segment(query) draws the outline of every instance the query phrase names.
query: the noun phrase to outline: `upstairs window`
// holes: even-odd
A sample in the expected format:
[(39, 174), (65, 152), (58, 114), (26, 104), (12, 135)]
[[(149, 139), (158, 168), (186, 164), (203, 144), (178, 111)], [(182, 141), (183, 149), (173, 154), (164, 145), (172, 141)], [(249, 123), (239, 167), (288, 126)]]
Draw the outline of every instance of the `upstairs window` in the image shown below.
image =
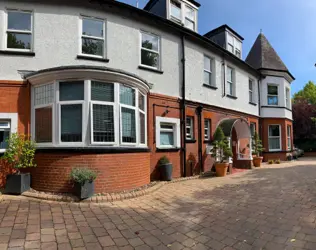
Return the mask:
[(186, 119), (186, 139), (189, 140), (193, 140), (194, 138), (194, 118), (190, 116), (187, 116)]
[(241, 58), (242, 44), (240, 40), (239, 40), (231, 34), (232, 33), (227, 32), (227, 50), (239, 58)]
[(26, 51), (32, 51), (32, 43), (33, 37), (32, 33), (33, 27), (32, 13), (30, 12), (24, 11), (8, 10), (7, 15), (8, 13), (8, 21), (7, 30), (6, 35), (7, 33), (7, 40), (6, 38), (7, 43), (6, 45), (7, 49), (10, 49)]
[(270, 105), (277, 106), (279, 102), (278, 101), (278, 86), (274, 85), (268, 85), (268, 95), (267, 97), (268, 101), (268, 105)]
[(204, 119), (204, 140), (209, 141), (207, 140), (211, 140), (211, 119)]
[(105, 57), (105, 21), (100, 19), (84, 17), (82, 17), (82, 26), (81, 43), (82, 41), (81, 49), (81, 53), (87, 55), (98, 57)]
[(214, 86), (216, 86), (214, 79), (213, 81), (213, 66), (214, 60), (206, 56), (204, 56), (204, 84), (205, 84), (216, 87)]
[(288, 88), (286, 88), (286, 106), (289, 110), (291, 108), (291, 104), (290, 93), (290, 89)]
[(187, 6), (185, 8), (185, 27), (186, 27), (192, 30), (195, 30), (195, 10)]
[(175, 19), (176, 21), (181, 22), (181, 3), (177, 1), (174, 0), (170, 0), (170, 11), (171, 17)]
[(152, 68), (159, 69), (160, 67), (160, 37), (157, 36), (149, 33), (141, 32), (141, 65)]
[(230, 67), (227, 66), (227, 85), (228, 89), (227, 91), (228, 95), (234, 96), (234, 69)]
[(253, 81), (252, 79), (249, 79), (249, 101), (250, 103), (254, 103), (254, 89), (253, 84), (254, 86)]

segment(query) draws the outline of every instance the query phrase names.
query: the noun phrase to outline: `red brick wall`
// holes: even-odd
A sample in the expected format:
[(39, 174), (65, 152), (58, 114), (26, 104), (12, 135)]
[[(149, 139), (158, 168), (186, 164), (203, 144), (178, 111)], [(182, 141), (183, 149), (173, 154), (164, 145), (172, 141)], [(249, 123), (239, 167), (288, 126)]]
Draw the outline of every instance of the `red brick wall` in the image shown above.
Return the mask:
[(147, 184), (150, 182), (149, 176), (150, 164), (150, 153), (129, 153), (107, 154), (95, 154), (73, 153), (67, 153), (66, 151), (63, 153), (37, 153), (36, 158), (37, 168), (27, 169), (32, 175), (32, 188), (40, 191), (61, 192), (71, 192), (72, 188), (72, 184), (69, 177), (70, 172), (73, 167), (87, 167), (96, 171), (98, 174), (95, 184), (95, 193), (110, 192), (118, 192), (137, 188)]
[[(264, 118), (260, 120), (262, 128), (261, 134), (264, 150), (265, 148), (264, 154), (263, 152), (264, 161), (273, 160), (279, 159), (283, 161), (287, 160), (287, 155), (293, 151), (287, 149), (287, 125), (291, 126), (291, 134), (292, 132), (291, 138), (292, 150), (293, 148), (293, 130), (292, 121), (282, 118)], [(268, 126), (271, 125), (280, 125), (281, 127), (281, 143), (282, 147), (281, 152), (269, 152), (268, 135)]]

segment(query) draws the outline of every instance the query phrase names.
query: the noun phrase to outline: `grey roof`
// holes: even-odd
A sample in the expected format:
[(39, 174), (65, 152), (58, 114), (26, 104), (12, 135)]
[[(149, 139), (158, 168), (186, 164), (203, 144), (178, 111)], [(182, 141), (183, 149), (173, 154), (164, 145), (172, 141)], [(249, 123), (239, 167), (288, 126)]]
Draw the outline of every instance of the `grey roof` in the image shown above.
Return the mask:
[[(158, 0), (149, 0), (145, 7), (144, 6), (144, 10), (149, 11), (156, 2), (158, 2)], [(200, 7), (201, 5), (201, 4), (194, 0), (187, 0), (197, 7)]]
[(212, 30), (208, 32), (204, 35), (206, 37), (210, 37), (219, 33), (220, 32), (221, 32), (227, 29), (228, 30), (236, 36), (241, 40), (242, 40), (243, 42), (244, 38), (229, 26), (226, 24), (224, 24), (219, 27)]
[(293, 78), (294, 78), (290, 73), (289, 71), (277, 53), (273, 48), (267, 39), (264, 35), (265, 34), (260, 33), (257, 38), (248, 55), (245, 61), (250, 65), (255, 68), (259, 70), (260, 69), (265, 69), (277, 71), (286, 72)]

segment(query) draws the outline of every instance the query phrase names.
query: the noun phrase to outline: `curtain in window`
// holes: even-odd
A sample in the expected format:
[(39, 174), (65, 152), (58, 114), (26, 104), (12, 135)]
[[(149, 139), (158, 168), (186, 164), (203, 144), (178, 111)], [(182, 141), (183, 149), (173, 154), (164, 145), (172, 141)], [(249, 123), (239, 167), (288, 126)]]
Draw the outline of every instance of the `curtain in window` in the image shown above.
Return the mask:
[(61, 141), (64, 142), (81, 142), (82, 140), (82, 105), (80, 104), (73, 104), (71, 105), (62, 105), (61, 108)]
[(120, 103), (127, 105), (134, 106), (135, 106), (135, 90), (131, 88), (124, 86), (121, 85), (120, 88)]
[(136, 133), (135, 114), (135, 110), (122, 107), (121, 109), (121, 113), (122, 133), (122, 138), (123, 142), (130, 143), (136, 143)]
[(111, 83), (106, 83), (94, 81), (92, 81), (91, 84), (91, 100), (96, 101), (114, 102), (114, 85)]
[(93, 138), (95, 142), (114, 142), (115, 140), (114, 123), (114, 119), (113, 106), (111, 105), (105, 105), (93, 104)]
[(35, 141), (38, 143), (45, 143), (52, 142), (52, 107), (46, 107), (42, 108), (39, 108), (35, 110)]
[(61, 82), (59, 86), (61, 87), (59, 89), (60, 93), (60, 101), (80, 100), (84, 100), (84, 82), (82, 81), (74, 81), (72, 82)]
[(160, 132), (160, 145), (167, 146), (171, 146), (169, 145), (173, 146), (174, 144), (174, 133), (173, 131), (171, 132)]
[(272, 149), (279, 149), (281, 148), (280, 144), (280, 140), (279, 137), (277, 138), (269, 138), (269, 148)]

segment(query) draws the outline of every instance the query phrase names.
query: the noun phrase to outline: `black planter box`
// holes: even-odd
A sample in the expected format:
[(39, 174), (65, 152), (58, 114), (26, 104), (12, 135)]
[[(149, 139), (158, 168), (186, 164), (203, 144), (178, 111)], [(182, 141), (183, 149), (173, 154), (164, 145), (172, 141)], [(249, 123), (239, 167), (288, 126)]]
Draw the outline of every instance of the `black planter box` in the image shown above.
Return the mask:
[(74, 192), (77, 197), (81, 199), (86, 199), (92, 196), (93, 196), (94, 192), (94, 181), (87, 181), (83, 184), (79, 183), (75, 183), (74, 186)]
[(161, 180), (164, 181), (171, 181), (172, 179), (172, 177), (173, 167), (171, 163), (167, 164), (164, 164), (159, 166), (160, 170)]
[(13, 174), (7, 175), (6, 180), (5, 193), (12, 194), (20, 194), (30, 189), (31, 177), (30, 173), (22, 173), (18, 174)]

